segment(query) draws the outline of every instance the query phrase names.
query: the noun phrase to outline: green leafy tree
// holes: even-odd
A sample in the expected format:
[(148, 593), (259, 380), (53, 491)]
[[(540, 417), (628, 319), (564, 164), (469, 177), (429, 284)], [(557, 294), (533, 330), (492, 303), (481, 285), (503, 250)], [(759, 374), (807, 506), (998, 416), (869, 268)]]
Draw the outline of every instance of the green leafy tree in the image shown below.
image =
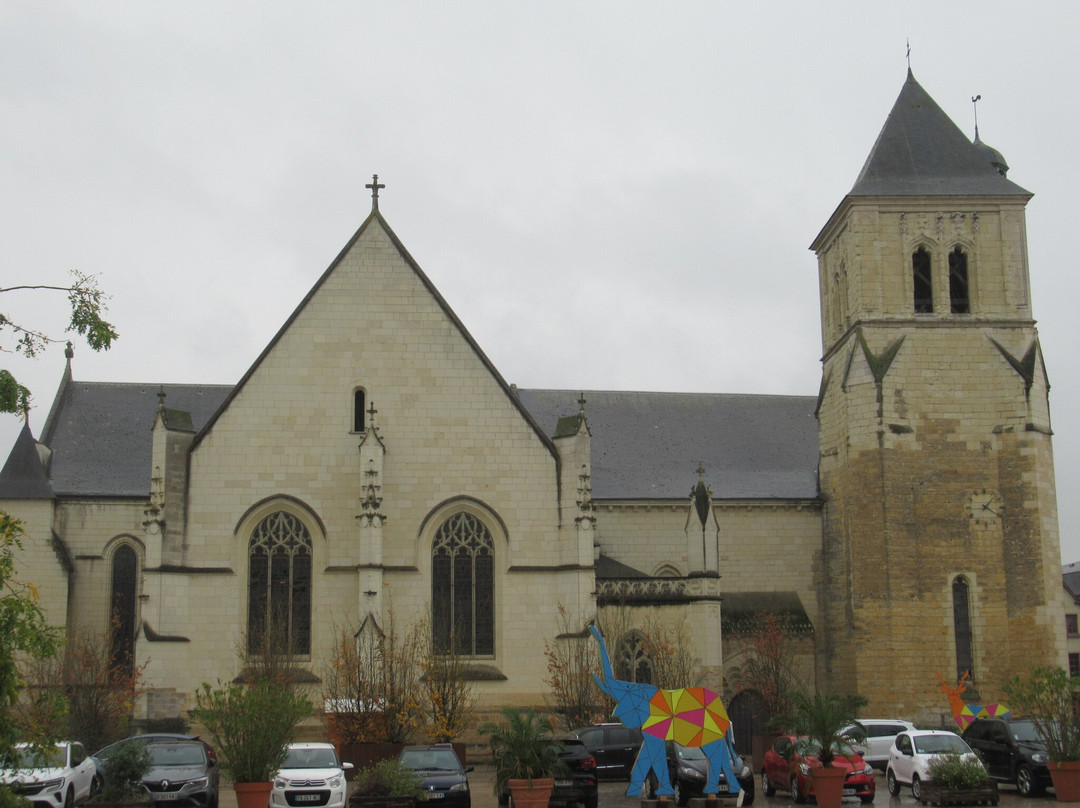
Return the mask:
[[(23, 532), (21, 522), (0, 510), (0, 743), (0, 767), (14, 767), (17, 761), (15, 746), (17, 742), (30, 738), (23, 733), (30, 731), (16, 720), (15, 711), (24, 685), (19, 666), (20, 657), (48, 658), (55, 654), (62, 641), (58, 631), (47, 625), (43, 611), (38, 604), (38, 593), (33, 584), (20, 580), (17, 576), (15, 554), (22, 547), (20, 537)], [(0, 787), (0, 808), (18, 805), (21, 801), (6, 787)], [(36, 738), (44, 743), (48, 738)]]
[[(80, 334), (94, 351), (108, 350), (118, 335), (113, 325), (104, 319), (107, 297), (98, 285), (97, 277), (74, 270), (71, 274), (72, 280), (69, 286), (39, 285), (23, 285), (0, 288), (0, 293), (23, 291), (46, 291), (66, 294), (71, 316), (66, 332)], [(0, 312), (0, 351), (20, 354), (29, 358), (35, 357), (49, 345), (63, 341), (13, 319), (6, 313)], [(30, 391), (18, 382), (9, 370), (0, 368), (0, 412), (25, 414), (29, 405)], [(9, 337), (15, 341), (11, 344), (5, 344)]]

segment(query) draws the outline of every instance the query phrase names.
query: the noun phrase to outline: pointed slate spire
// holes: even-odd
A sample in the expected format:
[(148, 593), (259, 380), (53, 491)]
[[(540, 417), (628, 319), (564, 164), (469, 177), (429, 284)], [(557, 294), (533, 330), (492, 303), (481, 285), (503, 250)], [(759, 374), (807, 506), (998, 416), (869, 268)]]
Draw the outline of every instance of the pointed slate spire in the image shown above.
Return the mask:
[(29, 425), (25, 423), (0, 474), (0, 497), (7, 499), (54, 499), (54, 493), (48, 479), (38, 448), (38, 444), (31, 432)]
[(917, 82), (909, 67), (906, 81), (851, 191), (851, 196), (942, 195), (1020, 195), (1031, 197), (1030, 193), (1006, 178), (987, 158), (979, 144), (972, 143)]

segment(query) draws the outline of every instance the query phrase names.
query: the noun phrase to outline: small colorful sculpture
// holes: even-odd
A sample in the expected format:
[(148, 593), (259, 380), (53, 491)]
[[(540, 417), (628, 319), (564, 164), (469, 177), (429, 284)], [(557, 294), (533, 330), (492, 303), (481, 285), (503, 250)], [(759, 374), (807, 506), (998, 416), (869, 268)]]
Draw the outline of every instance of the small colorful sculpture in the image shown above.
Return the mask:
[(966, 703), (962, 697), (967, 688), (964, 683), (971, 671), (966, 671), (960, 679), (955, 688), (949, 687), (946, 681), (940, 672), (936, 672), (940, 682), (940, 688), (946, 695), (949, 701), (953, 716), (961, 732), (976, 719), (991, 717), (1009, 717), (1010, 709), (1004, 705), (999, 703), (984, 706)]
[(724, 773), (731, 795), (739, 795), (740, 806), (743, 798), (731, 763), (735, 757), (730, 736), (730, 720), (719, 695), (709, 689), (700, 687), (672, 689), (661, 689), (646, 683), (634, 683), (616, 679), (604, 642), (595, 627), (589, 626), (600, 645), (603, 678), (594, 675), (600, 689), (617, 701), (613, 714), (629, 727), (641, 727), (643, 741), (632, 771), (626, 795), (632, 797), (640, 796), (650, 770), (655, 774), (658, 784), (656, 795), (670, 795), (674, 793), (668, 773), (665, 742), (671, 740), (688, 747), (700, 747), (709, 760), (709, 772), (704, 794), (718, 793), (720, 773)]

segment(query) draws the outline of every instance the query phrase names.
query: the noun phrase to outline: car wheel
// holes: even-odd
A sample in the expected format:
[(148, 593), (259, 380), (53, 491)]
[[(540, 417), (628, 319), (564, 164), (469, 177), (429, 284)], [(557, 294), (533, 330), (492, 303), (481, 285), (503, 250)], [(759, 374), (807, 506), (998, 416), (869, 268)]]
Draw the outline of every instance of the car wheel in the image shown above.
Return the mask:
[(887, 787), (891, 796), (899, 796), (900, 792), (900, 785), (897, 781), (893, 771), (890, 767), (886, 774)]
[(750, 781), (749, 787), (745, 786), (741, 786), (741, 793), (744, 794), (742, 806), (749, 806), (753, 805), (755, 794), (752, 787), (754, 782)]
[(800, 789), (797, 775), (792, 775), (790, 783), (790, 790), (792, 801), (798, 804), (802, 804), (806, 802), (806, 797)]
[(1035, 795), (1039, 790), (1035, 783), (1033, 773), (1030, 767), (1026, 764), (1021, 764), (1016, 771), (1016, 785), (1021, 796), (1028, 797)]
[(912, 776), (911, 791), (913, 796), (916, 801), (921, 801), (921, 780), (917, 774)]
[(590, 795), (587, 795), (583, 803), (583, 808), (598, 808), (598, 793), (594, 793)]
[(763, 769), (761, 775), (762, 792), (765, 796), (770, 797), (776, 793), (776, 789), (773, 786), (769, 778), (767, 771)]
[(672, 785), (673, 787), (673, 800), (678, 807), (682, 808), (687, 805), (688, 797), (683, 788), (679, 780), (676, 779)]
[(74, 808), (75, 802), (73, 789), (69, 787), (65, 795), (64, 808)]
[(497, 797), (497, 801), (499, 805), (504, 806), (509, 805), (509, 793), (500, 793)]
[(646, 779), (643, 789), (643, 794), (645, 799), (654, 800), (656, 799), (657, 780), (655, 775), (651, 771), (649, 775)]
[(91, 799), (97, 795), (101, 790), (103, 786), (103, 782), (100, 776), (94, 775), (91, 782), (89, 796)]
[(211, 795), (208, 804), (208, 808), (218, 808), (219, 804), (219, 799), (218, 792), (214, 791)]

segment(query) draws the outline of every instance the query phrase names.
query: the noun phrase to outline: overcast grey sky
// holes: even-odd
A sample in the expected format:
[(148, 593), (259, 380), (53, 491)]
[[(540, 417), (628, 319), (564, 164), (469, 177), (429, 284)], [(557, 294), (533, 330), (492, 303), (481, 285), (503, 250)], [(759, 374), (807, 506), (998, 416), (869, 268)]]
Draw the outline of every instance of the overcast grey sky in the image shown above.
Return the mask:
[[(979, 94), (979, 135), (1008, 159), (1011, 179), (1036, 194), (1027, 211), (1033, 301), (1050, 377), (1064, 562), (1080, 560), (1080, 372), (1071, 358), (1080, 345), (1079, 286), (1074, 256), (1080, 193), (1076, 165), (1079, 5), (1062, 2), (752, 3), (688, 2), (282, 2), (8, 2), (0, 3), (0, 237), (4, 285), (65, 282), (71, 268), (99, 276), (121, 337), (112, 351), (99, 355), (77, 343), (73, 374), (79, 380), (235, 383), (368, 214), (372, 173), (382, 181), (381, 212), (508, 381), (527, 387), (817, 394), (821, 353), (816, 263), (807, 246), (852, 185), (903, 83), (908, 39), (914, 76), (961, 128), (972, 134), (972, 96)], [(39, 433), (64, 367), (62, 345), (33, 364), (3, 357), (36, 397), (30, 426)], [(0, 309), (58, 333), (64, 328), (62, 300), (8, 293)], [(0, 424), (0, 449), (5, 457), (19, 425)]]

